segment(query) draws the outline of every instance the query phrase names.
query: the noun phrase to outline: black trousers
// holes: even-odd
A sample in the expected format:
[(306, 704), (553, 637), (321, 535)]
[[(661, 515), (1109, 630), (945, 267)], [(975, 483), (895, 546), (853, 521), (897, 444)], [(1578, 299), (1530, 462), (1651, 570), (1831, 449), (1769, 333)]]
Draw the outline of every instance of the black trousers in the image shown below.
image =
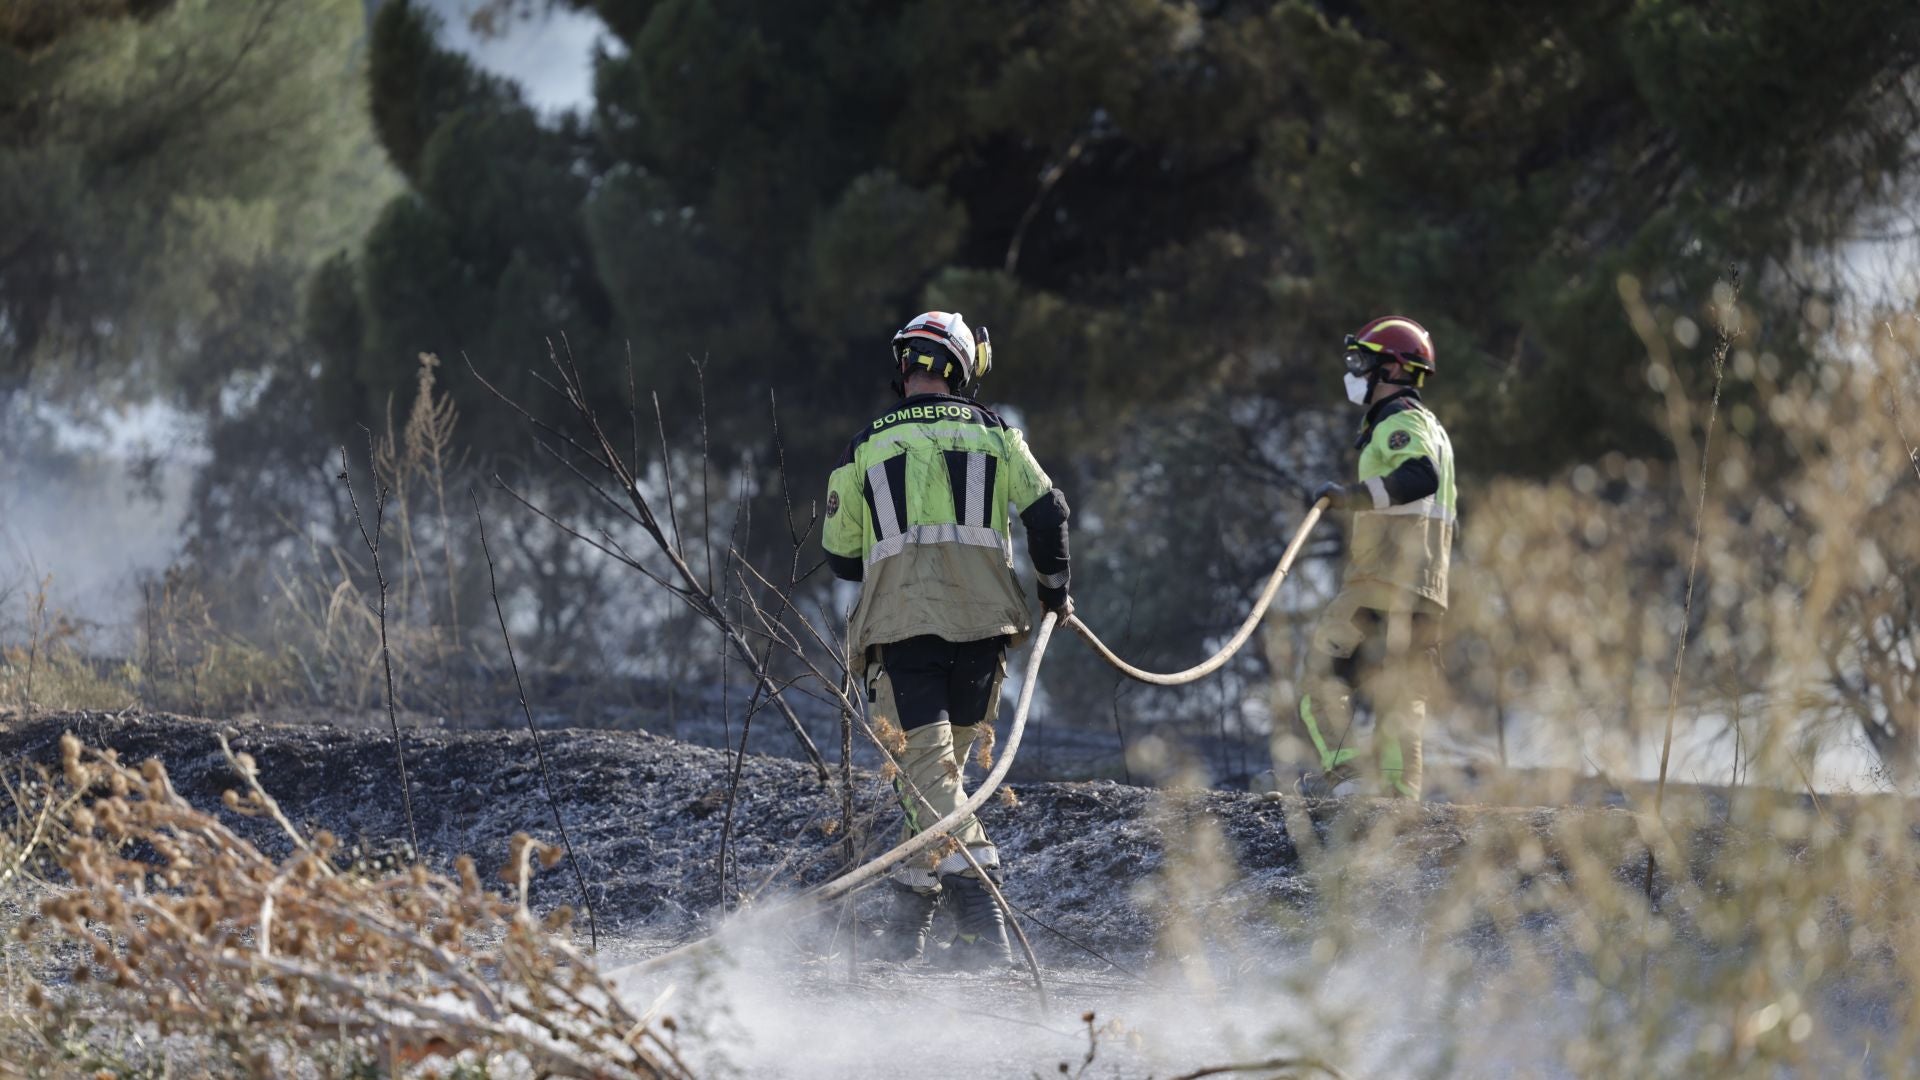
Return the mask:
[(1004, 670), (1005, 637), (998, 637), (967, 642), (951, 642), (935, 636), (920, 636), (880, 646), (881, 661), (888, 676), (901, 729), (908, 731), (944, 720), (955, 726), (969, 727), (985, 720), (997, 701), (1000, 678)]

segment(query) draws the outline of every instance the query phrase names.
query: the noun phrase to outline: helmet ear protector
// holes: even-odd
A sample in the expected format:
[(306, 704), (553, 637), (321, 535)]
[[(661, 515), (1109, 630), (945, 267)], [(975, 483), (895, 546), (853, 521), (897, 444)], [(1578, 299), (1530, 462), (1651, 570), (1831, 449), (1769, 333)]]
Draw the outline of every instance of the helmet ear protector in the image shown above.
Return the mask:
[[(903, 393), (906, 379), (917, 367), (945, 380), (954, 391), (963, 391), (973, 386), (992, 367), (992, 351), (989, 332), (985, 327), (969, 329), (960, 313), (954, 313), (950, 319), (936, 322), (923, 315), (894, 338), (894, 352), (896, 379), (892, 385), (896, 392)], [(972, 363), (968, 364), (961, 359), (970, 355)], [(942, 347), (933, 347), (935, 341)]]

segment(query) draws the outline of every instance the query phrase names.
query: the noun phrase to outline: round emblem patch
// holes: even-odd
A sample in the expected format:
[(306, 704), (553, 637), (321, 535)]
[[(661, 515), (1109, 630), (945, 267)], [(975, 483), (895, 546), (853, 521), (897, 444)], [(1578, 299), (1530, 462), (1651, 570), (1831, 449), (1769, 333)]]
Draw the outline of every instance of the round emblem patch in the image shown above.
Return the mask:
[(1397, 450), (1405, 448), (1410, 442), (1410, 435), (1405, 431), (1395, 431), (1390, 435), (1389, 442), (1390, 449)]
[(830, 518), (835, 516), (840, 506), (840, 499), (837, 492), (830, 492), (827, 498), (826, 507), (826, 516)]

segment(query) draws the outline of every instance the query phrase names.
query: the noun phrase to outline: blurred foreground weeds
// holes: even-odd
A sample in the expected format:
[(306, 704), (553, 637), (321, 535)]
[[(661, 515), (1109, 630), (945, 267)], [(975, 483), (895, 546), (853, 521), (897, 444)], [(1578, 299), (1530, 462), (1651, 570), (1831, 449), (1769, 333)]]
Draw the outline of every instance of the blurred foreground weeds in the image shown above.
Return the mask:
[(633, 1013), (566, 936), (570, 910), (538, 918), (527, 907), (528, 879), (560, 852), (520, 834), (512, 841), (504, 895), (483, 886), (471, 857), (461, 856), (449, 877), (415, 863), (393, 871), (346, 867), (333, 836), (298, 832), (262, 787), (249, 755), (226, 753), (243, 786), (226, 794), (227, 811), (272, 819), (286, 834), (292, 850), (277, 861), (177, 794), (157, 759), (131, 767), (64, 736), (60, 775), (29, 770), (9, 781), (8, 827), (0, 844), (0, 889), (10, 933), (0, 1023), (0, 1075), (162, 1075), (181, 1071), (258, 1075), (374, 1076), (414, 1070), (446, 1075), (685, 1076), (669, 1016)]

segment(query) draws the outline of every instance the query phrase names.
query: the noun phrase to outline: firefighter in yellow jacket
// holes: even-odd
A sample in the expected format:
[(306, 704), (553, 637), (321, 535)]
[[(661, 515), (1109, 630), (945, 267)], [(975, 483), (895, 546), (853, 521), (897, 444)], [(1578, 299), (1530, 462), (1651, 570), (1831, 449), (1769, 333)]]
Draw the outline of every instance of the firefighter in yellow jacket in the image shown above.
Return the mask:
[[(976, 336), (960, 314), (934, 311), (917, 316), (893, 337), (894, 390), (901, 400), (858, 431), (830, 478), (822, 543), (834, 574), (863, 585), (849, 628), (852, 662), (864, 677), (873, 715), (904, 733), (903, 777), (895, 780), (909, 836), (947, 815), (965, 801), (964, 772), (973, 741), (996, 718), (1007, 648), (1032, 629), (1028, 606), (1013, 568), (1010, 518), (1016, 513), (1025, 530), (1043, 605), (1063, 616), (1070, 613), (1067, 501), (1032, 457), (1020, 432), (967, 395), (992, 364), (986, 328)], [(959, 934), (946, 954), (959, 966), (974, 967), (1010, 961), (1002, 913), (958, 851), (933, 863), (905, 866), (894, 877), (894, 906), (883, 932), (882, 950), (899, 960), (920, 957), (942, 896), (952, 905)], [(976, 818), (952, 834), (998, 881), (1000, 856)]]
[[(1418, 799), (1422, 782), (1421, 742), (1428, 701), (1437, 677), (1442, 622), (1448, 604), (1448, 573), (1456, 513), (1453, 451), (1446, 432), (1418, 392), (1435, 370), (1435, 354), (1430, 334), (1411, 318), (1388, 316), (1373, 320), (1346, 339), (1343, 361), (1348, 399), (1366, 410), (1355, 445), (1360, 451), (1357, 484), (1324, 483), (1310, 497), (1354, 513), (1341, 588), (1314, 629), (1299, 718), (1318, 755), (1321, 772), (1303, 778), (1302, 791), (1315, 795), (1372, 793)], [(1375, 721), (1371, 739), (1360, 740), (1352, 729), (1356, 695), (1371, 705)]]

